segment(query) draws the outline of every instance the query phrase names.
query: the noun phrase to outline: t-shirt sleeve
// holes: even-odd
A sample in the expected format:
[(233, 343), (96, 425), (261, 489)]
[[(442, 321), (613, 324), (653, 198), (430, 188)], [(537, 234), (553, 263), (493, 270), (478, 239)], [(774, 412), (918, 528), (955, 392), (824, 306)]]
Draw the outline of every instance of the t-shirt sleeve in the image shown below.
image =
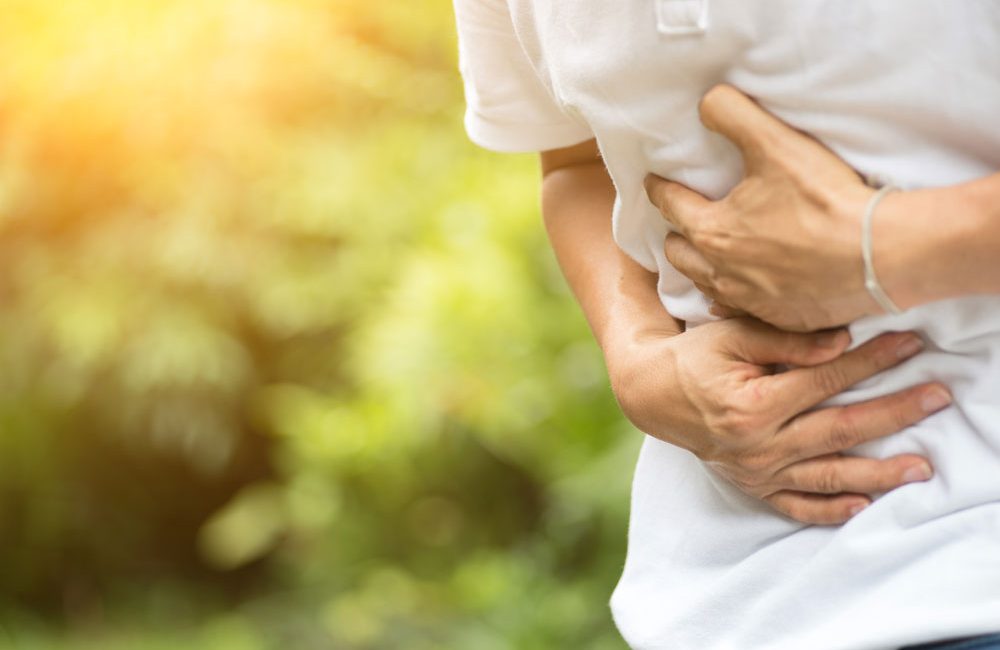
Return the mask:
[(464, 83), (466, 102), (465, 127), (471, 141), (488, 149), (504, 152), (535, 152), (571, 146), (594, 137), (588, 127), (565, 113), (542, 82), (528, 58), (517, 37), (506, 0), (454, 0), (459, 39), (459, 64)]

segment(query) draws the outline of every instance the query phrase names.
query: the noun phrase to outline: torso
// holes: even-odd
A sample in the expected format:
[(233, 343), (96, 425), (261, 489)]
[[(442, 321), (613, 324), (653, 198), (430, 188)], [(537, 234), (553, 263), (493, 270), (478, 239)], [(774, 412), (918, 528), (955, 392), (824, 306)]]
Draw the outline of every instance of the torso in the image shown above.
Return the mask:
[[(711, 85), (729, 81), (793, 126), (814, 135), (861, 172), (907, 188), (951, 184), (1000, 171), (1000, 1), (977, 0), (508, 0), (521, 43), (558, 100), (591, 126), (619, 192), (614, 225), (617, 242), (639, 262), (661, 273), (661, 297), (669, 312), (693, 325), (708, 320), (706, 303), (690, 283), (668, 266), (661, 252), (666, 225), (645, 199), (641, 181), (648, 171), (677, 180), (711, 197), (723, 196), (740, 178), (741, 164), (734, 146), (700, 126), (696, 102)], [(928, 339), (930, 352), (839, 397), (840, 402), (858, 401), (931, 379), (945, 380), (955, 393), (956, 406), (890, 439), (858, 450), (873, 457), (911, 451), (929, 454), (939, 474), (931, 483), (904, 487), (884, 497), (844, 528), (801, 527), (776, 515), (719, 480), (685, 452), (648, 439), (637, 467), (628, 562), (614, 600), (615, 617), (629, 642), (639, 648), (882, 648), (1000, 629), (1000, 297), (976, 297), (930, 304), (900, 316), (868, 319), (852, 326), (856, 344), (886, 330), (917, 329)]]

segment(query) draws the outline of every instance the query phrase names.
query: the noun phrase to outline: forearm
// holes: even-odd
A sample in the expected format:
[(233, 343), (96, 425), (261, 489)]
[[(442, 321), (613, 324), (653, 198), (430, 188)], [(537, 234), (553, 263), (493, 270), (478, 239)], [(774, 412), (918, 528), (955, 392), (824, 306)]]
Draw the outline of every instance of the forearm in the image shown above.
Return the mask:
[(904, 309), (937, 300), (975, 294), (1000, 294), (1000, 173), (978, 180), (954, 186), (893, 194), (886, 198), (875, 220), (876, 268), (890, 296)]
[(656, 276), (626, 256), (612, 240), (611, 217), (615, 192), (601, 160), (546, 170), (542, 186), (542, 208), (548, 234), (560, 266), (606, 356), (619, 346), (628, 344), (651, 332), (678, 334), (683, 328), (681, 323), (669, 316), (660, 304), (656, 288)]

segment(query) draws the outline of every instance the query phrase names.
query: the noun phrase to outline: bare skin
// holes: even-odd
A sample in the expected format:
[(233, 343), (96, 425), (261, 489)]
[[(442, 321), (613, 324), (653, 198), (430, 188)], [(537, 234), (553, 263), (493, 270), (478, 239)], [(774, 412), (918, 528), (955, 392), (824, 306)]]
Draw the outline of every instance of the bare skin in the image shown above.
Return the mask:
[[(861, 404), (812, 410), (819, 403), (858, 382), (905, 361), (920, 351), (920, 339), (912, 333), (888, 334), (846, 353), (851, 340), (845, 330), (804, 333), (785, 332), (753, 318), (733, 318), (688, 330), (662, 308), (656, 290), (656, 276), (625, 256), (612, 240), (611, 217), (614, 189), (593, 140), (578, 146), (542, 153), (542, 193), (545, 222), (555, 253), (603, 351), (614, 391), (626, 416), (642, 431), (688, 450), (748, 494), (768, 502), (775, 510), (801, 522), (815, 524), (841, 524), (870, 503), (870, 494), (931, 477), (932, 470), (924, 457), (908, 454), (882, 460), (847, 457), (842, 453), (861, 443), (897, 432), (950, 404), (950, 394), (941, 383), (926, 384)], [(790, 364), (798, 369), (773, 375), (773, 364)]]
[[(785, 330), (809, 331), (836, 326), (882, 311), (865, 289), (861, 247), (861, 217), (873, 192), (853, 169), (815, 140), (787, 126), (730, 85), (714, 87), (702, 100), (699, 113), (706, 127), (727, 137), (740, 148), (745, 164), (745, 178), (726, 197), (714, 202), (679, 184), (652, 175), (646, 179), (647, 194), (676, 232), (668, 235), (664, 250), (669, 261), (718, 303), (713, 310), (719, 316), (750, 314)], [(903, 309), (954, 296), (1000, 293), (1000, 173), (962, 185), (889, 194), (879, 205), (873, 227), (874, 259), (877, 275), (894, 302)]]

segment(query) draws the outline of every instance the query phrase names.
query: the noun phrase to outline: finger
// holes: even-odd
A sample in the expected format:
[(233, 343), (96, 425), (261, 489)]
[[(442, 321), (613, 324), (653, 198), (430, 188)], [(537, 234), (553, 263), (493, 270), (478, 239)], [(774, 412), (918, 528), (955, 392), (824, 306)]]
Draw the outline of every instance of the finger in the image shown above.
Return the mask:
[(755, 319), (747, 318), (739, 320), (747, 326), (741, 330), (740, 334), (730, 338), (731, 351), (740, 359), (758, 365), (782, 364), (800, 366), (813, 366), (828, 362), (841, 356), (850, 344), (851, 339), (848, 331), (844, 329), (811, 333), (795, 333), (785, 332)]
[(778, 391), (789, 396), (787, 404), (789, 417), (796, 415), (845, 390), (851, 386), (901, 363), (923, 350), (923, 341), (914, 332), (884, 334), (829, 362), (807, 368), (798, 368), (776, 376), (772, 379)]
[(687, 234), (691, 226), (698, 218), (699, 213), (711, 203), (708, 199), (680, 184), (667, 180), (655, 175), (651, 174), (646, 176), (645, 187), (650, 202), (659, 209), (664, 219), (682, 233)]
[(700, 292), (710, 300), (714, 302), (718, 299), (713, 287), (698, 283), (694, 283), (696, 288)]
[(768, 148), (781, 138), (801, 138), (805, 137), (762, 108), (758, 103), (731, 85), (721, 84), (710, 89), (703, 97), (699, 105), (699, 114), (702, 122), (707, 128), (724, 136), (740, 148), (749, 172), (765, 156)]
[(716, 300), (709, 306), (709, 312), (714, 316), (724, 319), (742, 317), (747, 316), (747, 313), (739, 309), (725, 305)]
[(671, 232), (667, 236), (664, 243), (664, 253), (668, 261), (677, 270), (690, 279), (697, 285), (711, 286), (713, 282), (714, 271), (711, 265), (694, 247), (688, 240), (678, 233)]
[(703, 294), (713, 300), (713, 305), (716, 300), (714, 289), (710, 286), (697, 282), (693, 282), (696, 288)]
[(839, 455), (824, 456), (795, 463), (778, 472), (774, 478), (775, 484), (785, 489), (811, 493), (838, 494), (847, 492), (867, 494), (886, 492), (906, 484), (931, 479), (933, 472), (928, 462), (923, 457), (907, 454), (883, 460)]
[(779, 456), (793, 462), (844, 451), (860, 444), (896, 433), (949, 406), (953, 399), (945, 386), (934, 383), (919, 386), (887, 396), (847, 406), (832, 407), (805, 414), (794, 419), (779, 431), (777, 444)]
[(695, 287), (711, 301), (709, 308), (709, 313), (714, 316), (723, 320), (733, 318), (746, 318), (749, 320), (754, 318), (748, 313), (733, 307), (727, 306), (720, 302), (720, 298), (713, 287), (705, 285), (699, 283), (695, 283)]
[(788, 517), (803, 523), (819, 525), (840, 525), (871, 504), (870, 498), (859, 494), (844, 494), (831, 496), (790, 491), (781, 491), (764, 498), (774, 509)]

